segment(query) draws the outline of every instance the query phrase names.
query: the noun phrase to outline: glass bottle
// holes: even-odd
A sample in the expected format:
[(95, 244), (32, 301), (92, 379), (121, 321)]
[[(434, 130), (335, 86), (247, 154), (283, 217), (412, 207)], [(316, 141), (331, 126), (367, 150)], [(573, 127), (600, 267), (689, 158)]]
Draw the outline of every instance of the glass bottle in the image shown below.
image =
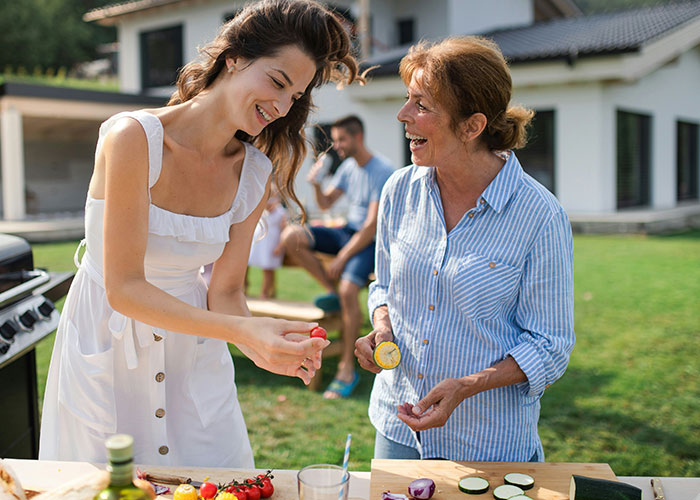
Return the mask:
[(133, 484), (133, 437), (125, 434), (118, 434), (110, 437), (105, 441), (108, 457), (108, 461), (107, 469), (110, 473), (110, 482), (109, 486), (96, 495), (95, 500), (150, 500), (151, 498), (147, 492), (139, 488)]

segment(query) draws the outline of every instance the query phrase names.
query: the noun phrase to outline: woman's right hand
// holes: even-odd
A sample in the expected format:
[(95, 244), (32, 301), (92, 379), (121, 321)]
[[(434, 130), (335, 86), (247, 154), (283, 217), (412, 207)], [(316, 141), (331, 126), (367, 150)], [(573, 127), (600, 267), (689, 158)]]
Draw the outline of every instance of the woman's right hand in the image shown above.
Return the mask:
[(383, 341), (394, 341), (394, 336), (391, 328), (380, 327), (375, 329), (366, 336), (358, 338), (355, 343), (355, 349), (354, 353), (357, 358), (360, 365), (364, 369), (374, 373), (379, 373), (382, 369), (374, 363), (373, 352), (376, 346)]
[(299, 377), (307, 386), (317, 370), (321, 368), (321, 351), (331, 343), (327, 340), (316, 338), (309, 338), (308, 333), (318, 324), (298, 321), (259, 317), (236, 318), (241, 322), (238, 326), (242, 331), (245, 339), (240, 342), (236, 342), (236, 346), (259, 367), (276, 374)]

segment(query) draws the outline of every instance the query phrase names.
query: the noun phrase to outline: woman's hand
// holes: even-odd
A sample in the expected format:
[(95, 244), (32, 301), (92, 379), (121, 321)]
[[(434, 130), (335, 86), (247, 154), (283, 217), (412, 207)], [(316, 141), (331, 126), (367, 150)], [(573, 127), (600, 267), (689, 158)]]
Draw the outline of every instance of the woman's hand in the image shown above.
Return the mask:
[(447, 421), (456, 407), (465, 399), (479, 392), (470, 382), (469, 377), (459, 379), (449, 378), (442, 381), (430, 390), (426, 397), (416, 404), (406, 403), (398, 407), (398, 418), (408, 425), (412, 430), (417, 431), (425, 430), (430, 428), (443, 426)]
[(374, 330), (367, 335), (356, 340), (354, 353), (357, 358), (360, 365), (364, 369), (374, 373), (379, 373), (382, 369), (375, 364), (373, 358), (373, 352), (375, 347), (380, 343), (384, 341), (394, 341), (393, 333), (390, 328), (380, 327)]
[(331, 343), (327, 340), (316, 338), (308, 338), (308, 332), (318, 324), (296, 321), (290, 321), (279, 319), (256, 317), (237, 318), (245, 340), (236, 344), (239, 349), (259, 367), (276, 374), (298, 377), (307, 385), (321, 365), (322, 350)]

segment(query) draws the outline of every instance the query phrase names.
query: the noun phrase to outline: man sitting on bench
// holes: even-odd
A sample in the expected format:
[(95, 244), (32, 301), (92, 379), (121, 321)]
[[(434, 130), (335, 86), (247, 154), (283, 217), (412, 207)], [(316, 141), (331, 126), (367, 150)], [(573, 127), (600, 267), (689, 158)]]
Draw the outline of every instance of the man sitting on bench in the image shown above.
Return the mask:
[[(385, 159), (371, 153), (364, 144), (363, 122), (357, 116), (349, 116), (334, 122), (330, 129), (333, 147), (343, 161), (332, 178), (329, 186), (323, 189), (317, 176), (323, 161), (319, 161), (310, 169), (309, 180), (313, 186), (317, 204), (322, 209), (329, 209), (344, 193), (348, 199), (347, 225), (340, 228), (314, 227), (304, 228), (298, 225), (290, 225), (285, 228), (281, 239), (288, 257), (296, 264), (304, 268), (326, 288), (327, 293), (315, 299), (313, 304), (327, 312), (341, 311), (343, 349), (336, 376), (324, 393), (324, 398), (333, 399), (350, 396), (360, 378), (355, 370), (354, 343), (359, 335), (362, 322), (362, 315), (359, 304), (359, 292), (367, 283), (369, 275), (374, 271), (375, 238), (378, 207), (381, 190), (385, 182), (393, 172), (393, 166)], [(327, 270), (315, 256), (314, 251), (335, 255)]]

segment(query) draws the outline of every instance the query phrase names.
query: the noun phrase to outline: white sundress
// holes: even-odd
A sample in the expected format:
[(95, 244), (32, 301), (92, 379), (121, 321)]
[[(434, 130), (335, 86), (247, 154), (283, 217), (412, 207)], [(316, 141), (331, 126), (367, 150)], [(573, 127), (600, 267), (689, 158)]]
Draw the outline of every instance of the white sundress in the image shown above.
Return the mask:
[[(134, 459), (135, 463), (174, 466), (253, 468), (254, 462), (245, 424), (237, 398), (232, 359), (225, 341), (167, 331), (130, 319), (110, 307), (104, 290), (102, 248), (104, 201), (87, 196), (85, 215), (86, 250), (66, 299), (60, 319), (47, 380), (42, 417), (39, 459), (106, 462), (104, 439), (117, 432), (134, 435)], [(269, 159), (251, 144), (245, 144), (245, 156), (237, 194), (231, 208), (217, 217), (196, 217), (171, 212), (150, 204), (147, 246), (144, 265), (147, 281), (187, 303), (202, 308), (207, 308), (207, 287), (200, 274), (201, 266), (215, 261), (222, 253), (229, 236), (230, 226), (246, 219), (261, 200), (272, 168)], [(101, 124), (97, 146), (98, 153), (108, 131), (119, 118), (131, 117), (139, 121), (147, 135), (149, 163), (149, 191), (159, 178), (162, 164), (163, 128), (159, 118), (145, 111), (119, 113)]]

